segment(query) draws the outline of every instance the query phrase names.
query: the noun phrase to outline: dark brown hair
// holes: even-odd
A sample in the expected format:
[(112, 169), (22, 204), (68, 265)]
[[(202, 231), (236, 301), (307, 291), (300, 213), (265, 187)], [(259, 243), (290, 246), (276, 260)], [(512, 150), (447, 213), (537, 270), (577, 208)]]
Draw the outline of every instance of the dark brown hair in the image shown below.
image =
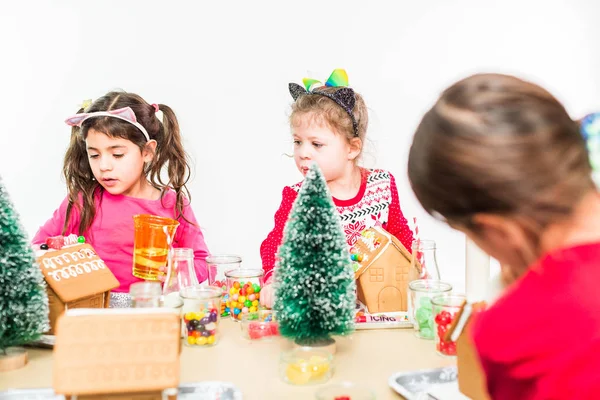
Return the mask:
[[(187, 155), (183, 148), (178, 121), (172, 109), (164, 104), (157, 104), (163, 115), (162, 121), (157, 118), (155, 108), (138, 95), (125, 92), (110, 92), (95, 101), (86, 109), (80, 109), (77, 113), (104, 111), (130, 107), (134, 112), (138, 121), (148, 132), (150, 139), (156, 140), (157, 146), (153, 159), (142, 172), (154, 187), (162, 191), (161, 200), (168, 189), (173, 189), (176, 193), (176, 201), (174, 207), (174, 218), (182, 218), (185, 202), (190, 200), (190, 195), (186, 185), (190, 176), (190, 169)], [(73, 127), (69, 146), (64, 158), (63, 174), (66, 180), (69, 200), (63, 230), (64, 235), (74, 206), (80, 211), (79, 235), (84, 235), (91, 225), (96, 214), (95, 197), (100, 200), (104, 189), (94, 178), (89, 162), (85, 142), (88, 132), (91, 128), (112, 137), (124, 138), (134, 143), (143, 151), (147, 143), (146, 139), (140, 130), (128, 122), (109, 117), (99, 117), (86, 120), (81, 127)], [(166, 178), (162, 173), (166, 168)]]
[[(302, 95), (293, 103), (290, 118), (290, 123), (293, 127), (300, 123), (299, 119), (308, 116), (318, 122), (324, 122), (335, 131), (345, 136), (349, 141), (357, 137), (364, 143), (368, 125), (368, 110), (364, 101), (361, 95), (355, 92), (355, 96), (356, 102), (353, 110), (353, 114), (357, 122), (357, 131), (358, 135), (355, 135), (352, 121), (350, 117), (342, 107), (332, 100), (325, 96), (319, 95)], [(316, 90), (327, 93), (334, 93), (340, 88), (334, 87), (323, 87)]]
[(543, 88), (515, 77), (495, 74), (473, 75), (456, 83), (444, 91), (434, 106), (426, 113), (416, 131), (410, 151), (408, 165), (408, 176), (417, 198), (428, 213), (474, 230), (472, 216), (477, 213), (489, 213), (501, 215), (526, 217), (530, 231), (535, 238), (544, 227), (570, 214), (583, 195), (594, 188), (587, 150), (577, 122), (572, 120), (561, 103)]

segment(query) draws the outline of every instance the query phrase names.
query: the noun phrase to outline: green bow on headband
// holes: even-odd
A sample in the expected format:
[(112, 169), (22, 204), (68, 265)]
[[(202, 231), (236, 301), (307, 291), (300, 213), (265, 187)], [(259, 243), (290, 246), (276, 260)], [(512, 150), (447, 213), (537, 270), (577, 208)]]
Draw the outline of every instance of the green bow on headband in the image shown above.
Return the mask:
[[(348, 75), (344, 69), (335, 69), (327, 80), (325, 84), (326, 87), (348, 87)], [(303, 78), (303, 83), (307, 92), (309, 92), (317, 86), (323, 86), (321, 81), (315, 79), (309, 78)]]

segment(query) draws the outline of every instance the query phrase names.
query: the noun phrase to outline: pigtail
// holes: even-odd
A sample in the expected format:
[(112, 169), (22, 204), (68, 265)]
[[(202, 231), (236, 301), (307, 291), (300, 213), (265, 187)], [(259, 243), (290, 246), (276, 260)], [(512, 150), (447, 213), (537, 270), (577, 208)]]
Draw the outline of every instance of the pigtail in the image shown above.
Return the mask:
[[(69, 146), (64, 156), (63, 169), (63, 175), (66, 182), (68, 194), (68, 204), (62, 232), (63, 235), (73, 233), (67, 231), (74, 207), (80, 214), (80, 221), (78, 229), (78, 235), (84, 235), (92, 224), (96, 211), (94, 201), (94, 194), (99, 185), (95, 180), (89, 164), (85, 143), (81, 135), (81, 129), (78, 127), (73, 127), (71, 133)], [(78, 111), (78, 113), (84, 112), (83, 108)]]
[[(162, 140), (159, 140), (155, 156), (155, 160), (152, 164), (149, 171), (150, 181), (154, 183), (158, 182), (162, 188), (172, 188), (176, 193), (176, 203), (174, 207), (174, 211), (177, 218), (183, 217), (183, 211), (186, 200), (190, 203), (191, 197), (186, 185), (190, 178), (190, 169), (188, 157), (183, 147), (178, 121), (172, 109), (164, 104), (159, 104), (158, 108), (163, 114), (163, 129)], [(164, 182), (161, 172), (166, 165), (168, 182)]]

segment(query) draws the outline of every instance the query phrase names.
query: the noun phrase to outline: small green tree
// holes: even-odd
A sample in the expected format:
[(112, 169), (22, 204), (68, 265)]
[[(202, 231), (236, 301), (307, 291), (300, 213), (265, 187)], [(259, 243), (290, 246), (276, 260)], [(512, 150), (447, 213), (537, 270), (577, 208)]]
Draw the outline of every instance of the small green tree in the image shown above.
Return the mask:
[(306, 345), (331, 341), (331, 335), (342, 335), (351, 332), (354, 326), (356, 299), (356, 287), (352, 265), (344, 233), (341, 226), (339, 215), (334, 205), (325, 180), (317, 164), (313, 162), (296, 200), (285, 228), (283, 243), (279, 248), (277, 269), (275, 273), (275, 298), (274, 307), (282, 336), (295, 339), (297, 344)]
[(20, 345), (30, 342), (39, 338), (41, 334), (49, 329), (48, 316), (48, 299), (42, 274), (37, 264), (32, 248), (20, 223), (18, 215), (13, 206), (3, 184), (0, 179), (0, 355), (5, 354), (6, 348)]

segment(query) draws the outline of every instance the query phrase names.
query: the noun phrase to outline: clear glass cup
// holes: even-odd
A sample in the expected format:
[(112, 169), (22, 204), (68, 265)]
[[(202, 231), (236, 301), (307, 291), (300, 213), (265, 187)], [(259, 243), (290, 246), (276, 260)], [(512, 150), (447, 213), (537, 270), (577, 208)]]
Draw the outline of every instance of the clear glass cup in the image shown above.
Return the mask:
[(436, 253), (436, 243), (432, 240), (425, 240), (417, 239), (412, 242), (412, 247), (411, 264), (408, 278), (409, 282), (420, 279), (429, 279), (440, 280), (440, 275)]
[(423, 339), (434, 339), (433, 311), (432, 302), (432, 298), (443, 293), (449, 293), (452, 289), (451, 284), (437, 280), (417, 280), (409, 283), (408, 315), (413, 325), (416, 336)]
[(340, 382), (342, 383), (333, 384), (326, 386), (318, 390), (315, 394), (316, 400), (339, 400), (343, 399), (358, 400), (375, 400), (376, 398), (375, 393), (369, 387), (351, 382)]
[(167, 295), (174, 292), (178, 293), (183, 288), (197, 285), (199, 284), (195, 270), (194, 261), (194, 253), (192, 248), (173, 248), (169, 272), (168, 273), (163, 288), (163, 294)]
[(133, 269), (132, 273), (135, 277), (146, 280), (159, 281), (159, 276), (164, 274), (160, 267), (168, 267), (168, 254), (172, 244), (179, 222), (170, 218), (144, 214), (133, 216), (134, 222), (134, 246)]
[(145, 282), (138, 282), (131, 284), (129, 292), (131, 299), (131, 308), (149, 308), (160, 307), (161, 305), (162, 288), (159, 282), (143, 281)]
[(260, 308), (259, 302), (260, 298), (260, 292), (264, 284), (264, 271), (261, 269), (233, 269), (225, 272), (227, 284), (227, 289), (229, 296), (226, 306), (225, 311), (230, 313), (232, 318), (236, 321), (240, 321), (243, 314), (250, 312), (257, 312)]
[(236, 269), (241, 268), (242, 257), (235, 255), (220, 254), (218, 255), (212, 255), (206, 258), (208, 273), (208, 281), (209, 285), (221, 288), (223, 292), (223, 297), (221, 315), (223, 317), (229, 316), (229, 311), (226, 311), (226, 304), (229, 298), (229, 297), (225, 272)]
[(307, 348), (295, 348), (281, 354), (279, 365), (280, 376), (283, 381), (295, 385), (307, 385), (323, 383), (329, 380), (333, 373), (333, 356), (329, 351)]
[(211, 287), (197, 285), (184, 288), (180, 291), (180, 295), (183, 300), (183, 310), (184, 322), (186, 327), (185, 344), (192, 347), (204, 347), (216, 345), (219, 338), (219, 332), (221, 293), (219, 289)]
[(456, 356), (456, 342), (450, 340), (446, 341), (445, 336), (452, 323), (466, 300), (466, 296), (454, 294), (444, 294), (433, 297), (431, 301), (432, 302), (434, 322), (435, 336), (436, 351), (439, 355), (452, 357)]

